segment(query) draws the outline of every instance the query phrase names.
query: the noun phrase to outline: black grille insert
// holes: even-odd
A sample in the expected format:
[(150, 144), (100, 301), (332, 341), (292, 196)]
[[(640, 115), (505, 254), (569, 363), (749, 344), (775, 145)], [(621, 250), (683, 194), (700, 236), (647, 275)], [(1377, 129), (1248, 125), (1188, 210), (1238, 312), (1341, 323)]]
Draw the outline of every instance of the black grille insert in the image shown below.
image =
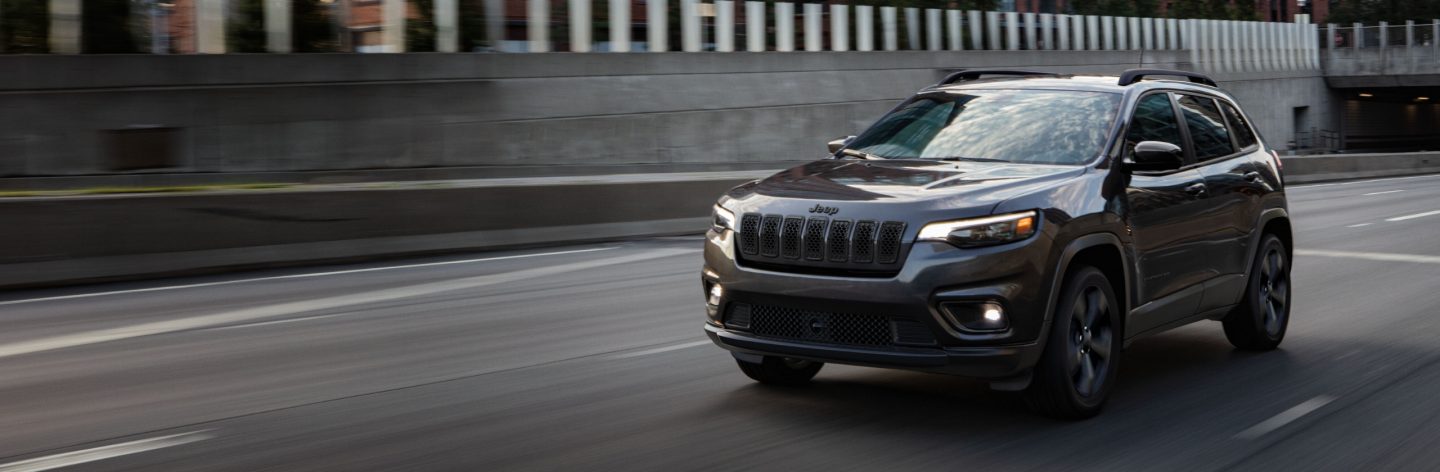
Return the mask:
[(872, 221), (861, 221), (856, 224), (852, 246), (852, 256), (851, 261), (858, 263), (869, 263), (874, 261), (874, 245), (875, 223)]
[(898, 222), (885, 222), (880, 228), (879, 234), (876, 243), (876, 257), (878, 262), (884, 264), (890, 264), (897, 261), (900, 252), (901, 240), (904, 232), (905, 224)]
[(831, 262), (847, 262), (849, 259), (850, 241), (849, 237), (850, 235), (851, 221), (837, 220), (831, 224), (830, 229), (827, 248), (828, 258)]
[(758, 236), (760, 241), (760, 255), (767, 257), (777, 257), (779, 254), (779, 235), (781, 217), (772, 215), (763, 217), (761, 222)]
[(789, 217), (784, 220), (781, 233), (781, 252), (783, 257), (789, 259), (798, 259), (800, 256), (801, 242), (801, 233), (804, 222), (804, 218), (794, 217)]
[(742, 217), (739, 229), (739, 241), (741, 252), (745, 254), (753, 255), (758, 254), (759, 246), (759, 232), (761, 216), (753, 214), (747, 214)]
[(727, 319), (727, 327), (743, 315), (748, 315), (749, 330), (756, 335), (775, 338), (818, 343), (878, 347), (893, 345), (891, 319), (883, 316), (814, 311), (765, 305), (755, 305), (736, 303), (731, 305)]

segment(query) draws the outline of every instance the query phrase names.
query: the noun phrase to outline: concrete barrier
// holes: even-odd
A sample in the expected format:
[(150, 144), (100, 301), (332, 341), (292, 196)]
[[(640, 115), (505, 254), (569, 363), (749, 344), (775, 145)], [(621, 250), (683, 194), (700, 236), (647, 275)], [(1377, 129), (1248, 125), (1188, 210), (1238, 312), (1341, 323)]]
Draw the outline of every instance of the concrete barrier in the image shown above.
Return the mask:
[[(707, 226), (709, 209), (717, 197), (732, 186), (770, 174), (770, 170), (486, 179), (482, 180), (322, 185), (282, 189), (186, 193), (0, 198), (0, 218), (10, 230), (0, 233), (0, 288), (53, 285), (435, 253), (580, 242), (699, 232)], [(1288, 183), (1440, 172), (1440, 153), (1284, 156)]]

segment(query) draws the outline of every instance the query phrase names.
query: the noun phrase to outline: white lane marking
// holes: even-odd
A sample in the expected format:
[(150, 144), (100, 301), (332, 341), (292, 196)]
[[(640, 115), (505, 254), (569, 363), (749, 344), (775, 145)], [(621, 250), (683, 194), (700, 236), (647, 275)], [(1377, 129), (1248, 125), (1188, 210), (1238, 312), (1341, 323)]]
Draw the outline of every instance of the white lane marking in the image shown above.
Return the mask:
[(1423, 175), (1403, 176), (1389, 177), (1361, 180), (1340, 182), (1288, 185), (1287, 188), (1315, 188), (1331, 186), (1351, 185), (1375, 182), (1382, 182), (1396, 180), (1405, 180), (1414, 179), (1435, 178), (1440, 177), (1440, 175), (1434, 174), (1425, 174)]
[(1413, 254), (1387, 253), (1348, 251), (1319, 250), (1305, 249), (1297, 249), (1293, 252), (1297, 255), (1359, 259), (1389, 262), (1406, 262), (1440, 264), (1440, 256), (1417, 255)]
[(1390, 190), (1388, 191), (1381, 191), (1362, 194), (1362, 196), (1368, 196), (1388, 194), (1395, 193), (1403, 192), (1406, 190)]
[(0, 305), (7, 305), (59, 300), (85, 298), (123, 294), (173, 290), (275, 280), (316, 277), (401, 269), (450, 265), (511, 259), (592, 252), (614, 249), (619, 246), (564, 251), (506, 256), (413, 264), (324, 272), (264, 277), (193, 284), (90, 293), (5, 301), (0, 301)]
[(206, 440), (215, 437), (206, 430), (197, 431), (145, 439), (115, 444), (32, 459), (0, 465), (0, 472), (36, 472), (54, 469), (170, 447)]
[(278, 324), (306, 321), (336, 317), (343, 316), (350, 313), (336, 313), (332, 314), (320, 315), (260, 322), (249, 323), (206, 328), (203, 329), (215, 331), (254, 327)]
[(1385, 221), (1390, 222), (1403, 221), (1418, 218), (1436, 215), (1440, 215), (1440, 210), (1432, 211), (1396, 217), (1386, 219)]
[(1356, 224), (1345, 226), (1348, 228), (1356, 228), (1368, 226), (1374, 224), (1372, 223), (1358, 223), (1360, 224)]
[(426, 295), (562, 274), (587, 269), (612, 266), (697, 252), (701, 249), (667, 249), (638, 254), (528, 269), (505, 273), (484, 275), (370, 291), (364, 293), (341, 295), (301, 301), (273, 304), (211, 314), (51, 337), (0, 345), (0, 358), (164, 333), (204, 328), (250, 321), (303, 312), (331, 309)]
[(1314, 411), (1335, 400), (1336, 396), (1320, 395), (1305, 401), (1255, 425), (1235, 435), (1235, 439), (1254, 439), (1280, 428)]
[(713, 343), (708, 340), (703, 340), (674, 345), (655, 348), (638, 351), (611, 356), (609, 359), (614, 360), (630, 358), (643, 356), (667, 352), (705, 345)]

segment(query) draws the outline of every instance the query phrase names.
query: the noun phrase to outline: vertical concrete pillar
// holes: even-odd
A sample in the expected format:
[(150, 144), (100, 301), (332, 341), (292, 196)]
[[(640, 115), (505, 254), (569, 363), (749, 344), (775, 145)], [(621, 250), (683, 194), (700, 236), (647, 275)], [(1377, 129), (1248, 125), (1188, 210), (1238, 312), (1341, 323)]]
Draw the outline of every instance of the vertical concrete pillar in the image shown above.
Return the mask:
[[(290, 0), (263, 0), (263, 21), (266, 32), (266, 51), (273, 53), (288, 53), (292, 51), (291, 28), (291, 5)], [(437, 23), (439, 19), (437, 15)]]
[(1166, 43), (1167, 31), (1167, 19), (1151, 19), (1154, 24), (1154, 42), (1155, 49), (1160, 50), (1169, 49)]
[(856, 47), (858, 51), (874, 51), (874, 7), (870, 5), (857, 5), (855, 10), (856, 18)]
[(1101, 28), (1101, 48), (1105, 50), (1115, 50), (1115, 42), (1114, 17), (1108, 16), (1101, 16), (1099, 20)]
[[(505, 17), (504, 0), (483, 0), (483, 8), (485, 17), (486, 33), (488, 46), (497, 51), (502, 50), (502, 45), (506, 38), (505, 33)], [(611, 0), (617, 2), (622, 0)]]
[(1086, 27), (1085, 34), (1088, 41), (1087, 50), (1101, 50), (1101, 38), (1099, 26), (1099, 20), (1098, 16), (1092, 15), (1086, 15)]
[(849, 14), (848, 5), (842, 4), (830, 4), (831, 14), (830, 30), (831, 32), (831, 50), (836, 51), (849, 51), (850, 47), (849, 30)]
[(646, 4), (647, 44), (647, 50), (651, 52), (665, 52), (669, 50), (668, 39), (668, 0), (648, 0)]
[(1052, 50), (1056, 49), (1055, 36), (1055, 19), (1053, 14), (1047, 13), (1038, 14), (1041, 31), (1041, 35), (1042, 49), (1047, 50)]
[(1069, 27), (1072, 21), (1069, 15), (1055, 15), (1056, 27), (1056, 49), (1061, 50), (1071, 50), (1070, 39), (1071, 41), (1071, 35), (1069, 31)]
[(984, 35), (982, 19), (982, 15), (981, 11), (971, 10), (967, 12), (967, 20), (966, 29), (969, 31), (971, 40), (971, 49), (978, 50), (982, 50), (986, 49), (983, 39)]
[(962, 15), (960, 10), (946, 10), (947, 36), (949, 50), (964, 50), (962, 27)]
[(1154, 18), (1142, 18), (1140, 21), (1141, 43), (1141, 47), (1145, 50), (1156, 50), (1154, 42), (1154, 33), (1153, 28)]
[(804, 43), (804, 47), (806, 51), (819, 51), (823, 50), (822, 44), (821, 27), (821, 18), (823, 14), (822, 4), (807, 3), (803, 5)]
[(786, 52), (794, 51), (794, 43), (795, 35), (794, 28), (795, 24), (794, 17), (794, 4), (787, 2), (779, 2), (775, 4), (775, 12), (776, 50)]
[(999, 50), (1004, 48), (1001, 37), (1000, 20), (1000, 12), (988, 11), (985, 14), (986, 44), (986, 50)]
[(1122, 17), (1117, 17), (1115, 23), (1115, 38), (1117, 49), (1124, 50), (1132, 50), (1137, 48), (1132, 48), (1130, 44), (1131, 32), (1129, 26), (1130, 18)]
[(1140, 27), (1141, 19), (1136, 17), (1127, 18), (1127, 21), (1130, 38), (1130, 48), (1136, 50), (1144, 49), (1143, 44), (1143, 35)]
[(1167, 45), (1167, 49), (1180, 49), (1181, 45), (1179, 35), (1180, 30), (1179, 25), (1179, 20), (1171, 18), (1173, 19), (1166, 19), (1165, 22), (1167, 26), (1166, 30), (1168, 36)]
[(935, 51), (943, 50), (942, 40), (941, 9), (925, 9), (926, 46), (928, 50)]
[(751, 0), (746, 2), (746, 13), (745, 17), (746, 21), (747, 51), (754, 52), (761, 52), (767, 50), (766, 37), (766, 4), (762, 1)]
[(1038, 50), (1037, 21), (1038, 21), (1037, 14), (1033, 12), (1026, 12), (1024, 16), (1025, 42), (1025, 48), (1028, 50)]
[(226, 31), (225, 10), (223, 0), (195, 0), (196, 13), (195, 24), (195, 32), (196, 52), (206, 54), (222, 54), (226, 52)]
[(680, 8), (679, 20), (681, 29), (681, 49), (685, 52), (697, 52), (701, 50), (701, 34), (700, 27), (699, 0), (679, 0)]
[[(551, 48), (549, 37), (549, 31), (550, 9), (548, 0), (527, 0), (527, 38), (530, 52), (549, 52)], [(398, 31), (399, 44), (404, 46), (405, 0), (381, 0), (386, 3), (385, 8), (387, 29), (391, 24), (390, 17), (395, 16), (394, 22)], [(391, 4), (397, 5), (392, 10)]]
[(1005, 24), (1006, 40), (1006, 49), (1011, 50), (1020, 50), (1020, 28), (1018, 12), (1010, 12), (1004, 12), (1003, 16)]
[(1414, 39), (1415, 37), (1415, 24), (1413, 20), (1405, 20), (1405, 44), (1407, 48), (1413, 47), (1415, 43)]
[(49, 35), (48, 40), (50, 52), (58, 54), (76, 54), (81, 53), (81, 36), (82, 32), (81, 19), (83, 6), (81, 0), (48, 0), (49, 24)]
[[(569, 43), (571, 52), (590, 52), (592, 48), (591, 0), (568, 0)], [(436, 0), (437, 6), (442, 0)], [(453, 34), (453, 25), (451, 29)]]
[(912, 7), (908, 7), (903, 9), (906, 23), (906, 34), (907, 42), (906, 49), (911, 50), (917, 50), (922, 48), (921, 41), (921, 25), (919, 9)]
[(1073, 46), (1074, 50), (1086, 50), (1086, 37), (1087, 33), (1085, 25), (1086, 21), (1085, 16), (1079, 15), (1073, 15), (1071, 29), (1074, 36), (1073, 41)]
[(890, 6), (880, 6), (882, 29), (882, 48), (886, 51), (894, 51), (898, 49), (898, 29), (897, 8)]
[(458, 23), (458, 0), (434, 0), (434, 21), (436, 29), (436, 51), (450, 53), (457, 52), (459, 48)]
[(734, 0), (715, 0), (715, 6), (716, 16), (714, 33), (715, 37), (715, 50), (718, 52), (733, 52), (735, 48), (735, 4)]
[(627, 0), (609, 0), (609, 17), (610, 27), (609, 32), (610, 48), (611, 52), (631, 52), (631, 2)]

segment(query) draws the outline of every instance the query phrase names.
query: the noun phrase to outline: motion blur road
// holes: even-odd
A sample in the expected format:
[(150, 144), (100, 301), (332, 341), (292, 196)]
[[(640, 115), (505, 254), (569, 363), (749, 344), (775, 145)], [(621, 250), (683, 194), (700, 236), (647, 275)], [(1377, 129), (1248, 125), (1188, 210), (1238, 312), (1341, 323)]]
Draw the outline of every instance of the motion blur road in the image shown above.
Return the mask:
[(1291, 187), (1298, 251), (1293, 278), (1295, 305), (1289, 334), (1280, 351), (1258, 354), (1233, 351), (1216, 323), (1207, 322), (1138, 341), (1125, 352), (1119, 384), (1105, 413), (1091, 421), (1068, 423), (1035, 417), (1007, 395), (990, 392), (982, 382), (936, 375), (828, 365), (811, 388), (791, 390), (758, 386), (740, 374), (730, 356), (703, 339), (699, 236), (7, 293), (0, 300), (0, 472), (64, 467), (68, 470), (812, 470), (957, 469), (980, 470), (1434, 470), (1440, 456), (1440, 175)]

